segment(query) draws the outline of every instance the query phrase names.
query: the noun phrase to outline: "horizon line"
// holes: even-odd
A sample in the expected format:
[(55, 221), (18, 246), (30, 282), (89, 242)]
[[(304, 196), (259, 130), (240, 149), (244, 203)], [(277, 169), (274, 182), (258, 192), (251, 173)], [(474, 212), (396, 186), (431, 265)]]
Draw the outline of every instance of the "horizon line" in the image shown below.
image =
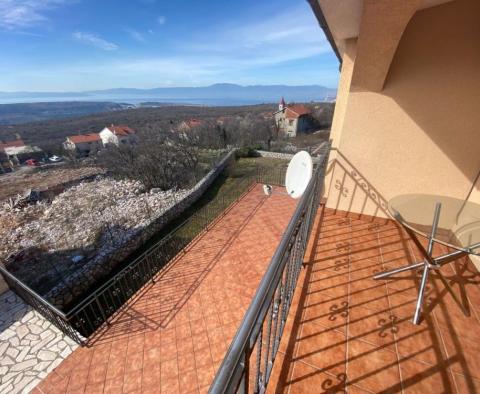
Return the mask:
[(317, 86), (321, 88), (329, 89), (337, 91), (337, 87), (331, 87), (319, 84), (302, 84), (298, 85), (288, 84), (252, 84), (244, 85), (235, 83), (223, 82), (218, 82), (207, 85), (191, 86), (158, 86), (149, 88), (129, 87), (115, 87), (95, 89), (83, 90), (76, 91), (74, 90), (58, 91), (60, 90), (52, 91), (43, 90), (39, 91), (28, 91), (24, 90), (12, 91), (8, 91), (0, 90), (0, 94), (8, 94), (31, 93), (63, 94), (70, 93), (85, 93), (98, 92), (112, 90), (130, 89), (131, 90), (148, 90), (161, 89), (194, 88), (207, 88), (212, 87), (218, 85), (229, 85), (247, 88), (250, 87), (270, 87), (274, 86), (295, 87), (310, 87)]

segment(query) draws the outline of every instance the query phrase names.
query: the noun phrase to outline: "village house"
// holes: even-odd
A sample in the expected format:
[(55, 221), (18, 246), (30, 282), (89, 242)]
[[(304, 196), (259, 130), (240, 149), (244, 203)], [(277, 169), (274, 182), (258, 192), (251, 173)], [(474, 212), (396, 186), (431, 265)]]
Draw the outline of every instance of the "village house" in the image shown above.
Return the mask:
[(279, 110), (274, 113), (275, 122), (278, 132), (290, 137), (294, 137), (299, 133), (303, 133), (308, 132), (311, 128), (311, 111), (305, 106), (301, 104), (296, 104), (286, 105), (283, 96), (277, 109)]
[(24, 145), (19, 146), (11, 146), (4, 149), (6, 156), (12, 167), (19, 166), (26, 163), (29, 159), (30, 160), (38, 161), (45, 158), (45, 155), (42, 149), (36, 146)]
[(189, 119), (191, 120), (182, 121), (178, 127), (178, 131), (183, 132), (187, 132), (204, 125), (206, 123), (202, 120), (198, 119)]
[(9, 172), (13, 170), (13, 165), (9, 160), (7, 155), (5, 151), (6, 148), (23, 146), (25, 145), (23, 140), (19, 138), (17, 138), (17, 139), (9, 141), (4, 141), (0, 140), (0, 173), (2, 173)]
[(91, 154), (91, 153), (95, 153), (102, 149), (103, 147), (102, 139), (98, 133), (92, 133), (88, 134), (82, 134), (74, 136), (69, 136), (66, 140), (63, 145), (65, 149), (70, 151), (74, 151), (80, 156), (87, 156)]
[(124, 145), (135, 145), (138, 141), (138, 137), (136, 131), (127, 126), (123, 125), (112, 125), (104, 128), (99, 134), (104, 147), (109, 144), (113, 144), (117, 146)]
[(0, 140), (0, 152), (4, 152), (5, 150), (6, 149), (4, 148), (25, 146), (25, 144), (23, 140), (18, 138), (17, 139), (9, 141), (4, 141)]

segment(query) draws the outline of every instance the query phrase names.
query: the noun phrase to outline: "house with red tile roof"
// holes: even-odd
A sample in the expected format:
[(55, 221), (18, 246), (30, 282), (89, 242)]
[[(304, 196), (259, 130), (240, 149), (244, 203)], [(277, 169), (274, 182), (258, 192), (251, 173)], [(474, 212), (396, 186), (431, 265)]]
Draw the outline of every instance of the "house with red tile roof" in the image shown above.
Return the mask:
[(99, 134), (100, 137), (104, 146), (109, 144), (113, 144), (117, 146), (124, 145), (135, 145), (138, 141), (138, 137), (136, 131), (128, 126), (124, 125), (116, 125), (112, 124), (104, 128)]
[(278, 109), (274, 114), (277, 130), (287, 136), (291, 137), (295, 137), (298, 133), (307, 132), (311, 129), (312, 122), (311, 121), (311, 111), (304, 104), (293, 104), (287, 105), (283, 97), (281, 98)]
[(0, 140), (0, 152), (5, 152), (5, 149), (11, 147), (18, 147), (25, 146), (25, 144), (23, 140), (21, 139), (14, 139), (16, 140), (4, 141)]
[(190, 120), (183, 121), (178, 127), (178, 131), (185, 132), (192, 130), (205, 124), (206, 123), (202, 120), (198, 119), (188, 119)]
[(6, 148), (24, 146), (24, 141), (18, 138), (14, 140), (6, 141), (0, 140), (0, 174), (14, 170), (13, 169), (13, 164), (8, 160), (8, 156), (5, 151)]
[(88, 134), (81, 134), (67, 137), (67, 138), (63, 145), (65, 149), (70, 151), (74, 151), (81, 156), (87, 156), (93, 153), (97, 152), (103, 148), (103, 143), (99, 133), (90, 133)]

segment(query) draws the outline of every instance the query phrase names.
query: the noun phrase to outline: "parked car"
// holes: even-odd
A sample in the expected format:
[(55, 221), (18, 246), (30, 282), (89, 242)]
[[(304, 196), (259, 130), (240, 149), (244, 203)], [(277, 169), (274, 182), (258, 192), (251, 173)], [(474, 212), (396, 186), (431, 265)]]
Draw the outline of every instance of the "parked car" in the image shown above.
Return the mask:
[(54, 155), (50, 157), (49, 160), (51, 162), (59, 162), (63, 160), (63, 158), (55, 155)]
[(38, 161), (34, 159), (29, 159), (25, 161), (26, 165), (31, 166), (38, 166), (40, 165)]

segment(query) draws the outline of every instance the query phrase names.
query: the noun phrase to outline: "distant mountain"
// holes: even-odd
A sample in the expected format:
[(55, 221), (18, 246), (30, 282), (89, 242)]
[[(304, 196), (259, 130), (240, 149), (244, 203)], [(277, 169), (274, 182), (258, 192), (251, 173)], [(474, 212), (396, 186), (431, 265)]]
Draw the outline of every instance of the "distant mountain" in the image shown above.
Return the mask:
[(166, 87), (147, 89), (121, 88), (78, 92), (0, 92), (0, 103), (51, 101), (120, 101), (134, 103), (149, 101), (159, 101), (167, 103), (199, 104), (208, 105), (238, 105), (247, 104), (270, 103), (279, 101), (283, 95), (287, 101), (307, 102), (312, 101), (330, 101), (336, 97), (336, 90), (318, 85), (303, 85), (299, 86), (277, 85), (260, 85), (244, 86), (226, 83), (220, 83), (204, 87)]

